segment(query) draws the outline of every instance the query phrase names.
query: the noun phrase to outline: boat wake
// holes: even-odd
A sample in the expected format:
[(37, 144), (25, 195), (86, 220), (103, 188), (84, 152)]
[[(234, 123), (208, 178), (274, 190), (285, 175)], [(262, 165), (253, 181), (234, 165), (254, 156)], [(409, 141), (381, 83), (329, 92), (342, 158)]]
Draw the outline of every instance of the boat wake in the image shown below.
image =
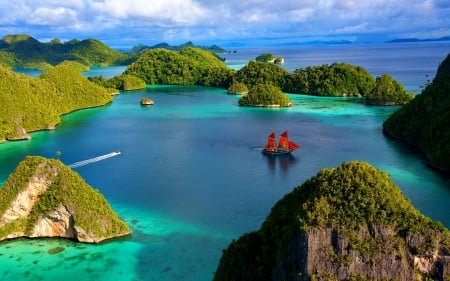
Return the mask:
[(75, 168), (83, 166), (89, 164), (104, 160), (121, 154), (120, 150), (103, 155), (99, 156), (85, 160), (73, 163), (69, 165), (67, 165), (71, 168)]

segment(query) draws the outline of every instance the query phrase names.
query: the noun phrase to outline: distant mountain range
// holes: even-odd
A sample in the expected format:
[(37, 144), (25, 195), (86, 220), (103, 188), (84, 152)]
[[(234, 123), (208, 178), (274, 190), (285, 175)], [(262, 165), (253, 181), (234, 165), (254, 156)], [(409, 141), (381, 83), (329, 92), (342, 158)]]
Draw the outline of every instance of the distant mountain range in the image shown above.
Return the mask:
[(423, 42), (442, 41), (450, 41), (450, 36), (444, 36), (446, 37), (434, 38), (425, 39), (411, 38), (403, 38), (395, 39), (385, 42), (388, 43), (395, 43), (414, 42)]
[(170, 45), (167, 43), (161, 43), (150, 46), (140, 44), (131, 48), (127, 53), (132, 54), (136, 54), (146, 49), (155, 49), (160, 48), (170, 50), (178, 51), (186, 47), (193, 47), (213, 52), (214, 53), (224, 53), (228, 52), (228, 51), (216, 45), (206, 46), (195, 45), (190, 41), (180, 45), (174, 46)]

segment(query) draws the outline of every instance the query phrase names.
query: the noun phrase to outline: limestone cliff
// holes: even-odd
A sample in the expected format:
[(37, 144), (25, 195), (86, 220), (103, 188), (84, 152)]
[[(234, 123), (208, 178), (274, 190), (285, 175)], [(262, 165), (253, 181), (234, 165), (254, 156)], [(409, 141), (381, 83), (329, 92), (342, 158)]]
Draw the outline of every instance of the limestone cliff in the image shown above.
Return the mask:
[(333, 280), (406, 280), (450, 280), (450, 234), (439, 222), (434, 222), (417, 211), (390, 179), (387, 174), (376, 169), (366, 163), (351, 162), (343, 164), (335, 169), (325, 169), (281, 199), (272, 209), (270, 214), (258, 231), (247, 233), (237, 240), (233, 241), (223, 254), (213, 280)]
[(20, 163), (0, 190), (0, 240), (22, 237), (60, 237), (72, 239), (82, 242), (96, 243), (109, 239), (130, 234), (131, 230), (127, 226), (110, 207), (104, 197), (97, 191), (85, 183), (79, 175), (57, 160), (34, 156), (28, 157)]

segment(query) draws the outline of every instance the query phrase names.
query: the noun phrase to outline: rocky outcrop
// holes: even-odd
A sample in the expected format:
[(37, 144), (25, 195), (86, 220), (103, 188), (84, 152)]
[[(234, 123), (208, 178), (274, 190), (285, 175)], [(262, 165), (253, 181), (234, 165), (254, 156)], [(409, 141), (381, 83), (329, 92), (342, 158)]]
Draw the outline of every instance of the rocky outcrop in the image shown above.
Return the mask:
[(154, 101), (152, 99), (148, 98), (143, 98), (140, 100), (140, 104), (144, 106), (150, 106), (154, 105)]
[[(39, 157), (27, 157), (12, 174), (0, 191), (0, 240), (22, 237), (56, 237), (67, 238), (82, 242), (96, 243), (109, 239), (130, 234), (131, 230), (118, 218), (116, 213), (112, 211), (103, 196), (88, 185), (74, 172), (57, 160), (52, 160)], [(88, 204), (96, 204), (95, 208)]]
[[(330, 228), (312, 229), (307, 232), (299, 232), (296, 238), (291, 243), (283, 261), (276, 269), (273, 280), (288, 280), (290, 273), (285, 268), (298, 272), (298, 276), (304, 277), (295, 280), (307, 280), (307, 276), (323, 277), (328, 276), (333, 276), (338, 280), (349, 280), (358, 276), (363, 276), (369, 280), (417, 280), (419, 272), (436, 280), (443, 280), (444, 276), (448, 276), (450, 269), (450, 257), (434, 248), (427, 253), (414, 255), (410, 250), (415, 246), (409, 243), (405, 245), (399, 242), (395, 232), (392, 228), (379, 226), (374, 228), (359, 230), (351, 239), (345, 231)], [(368, 254), (360, 250), (354, 240), (372, 243), (371, 247), (379, 248), (373, 253)], [(406, 239), (411, 242), (414, 238), (410, 237)]]
[(396, 280), (400, 281), (425, 280), (450, 280), (450, 235), (448, 229), (419, 213), (402, 194), (386, 174), (365, 163), (351, 162), (343, 164), (335, 169), (325, 169), (277, 202), (259, 230), (244, 235), (230, 244), (223, 254), (214, 277), (215, 281), (235, 280), (312, 281), (324, 280), (335, 281), (360, 280)]

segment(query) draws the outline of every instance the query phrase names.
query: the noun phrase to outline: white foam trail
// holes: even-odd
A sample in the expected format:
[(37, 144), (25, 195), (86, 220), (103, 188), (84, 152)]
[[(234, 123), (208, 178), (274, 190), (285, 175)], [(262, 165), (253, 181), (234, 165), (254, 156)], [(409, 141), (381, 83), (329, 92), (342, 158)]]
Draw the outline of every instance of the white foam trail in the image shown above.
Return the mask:
[(71, 168), (75, 168), (79, 167), (96, 162), (122, 154), (121, 153), (120, 151), (116, 151), (114, 152), (113, 152), (103, 155), (89, 159), (73, 163), (74, 164), (67, 165)]

